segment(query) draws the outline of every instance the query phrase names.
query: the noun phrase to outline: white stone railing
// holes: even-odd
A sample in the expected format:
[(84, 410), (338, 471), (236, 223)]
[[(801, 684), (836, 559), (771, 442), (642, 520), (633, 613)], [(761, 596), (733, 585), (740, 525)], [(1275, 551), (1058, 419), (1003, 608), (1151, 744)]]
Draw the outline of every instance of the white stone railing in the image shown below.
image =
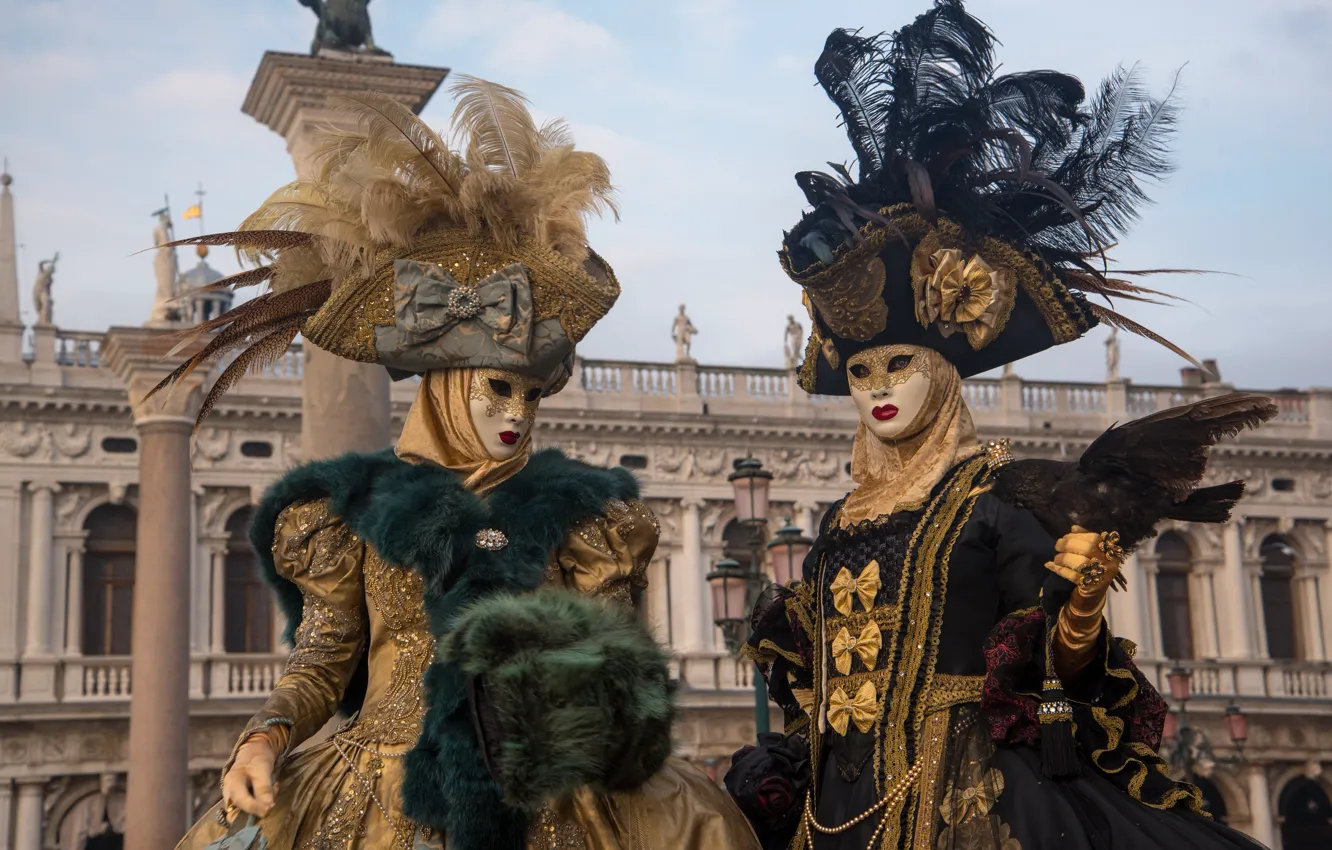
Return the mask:
[[(547, 402), (554, 409), (635, 409), (645, 414), (708, 409), (713, 414), (805, 419), (847, 418), (849, 424), (855, 417), (845, 399), (806, 395), (795, 386), (795, 372), (778, 369), (580, 359), (567, 391)], [(1221, 392), (1217, 387), (1141, 386), (1125, 381), (1102, 383), (1030, 381), (1010, 376), (1003, 378), (977, 378), (965, 380), (962, 392), (980, 428), (1019, 430), (1050, 427), (1088, 430), (1134, 419)], [(1289, 438), (1332, 436), (1332, 391), (1269, 390), (1281, 413), (1268, 427)], [(29, 357), (82, 374), (80, 386), (97, 377), (103, 333), (46, 329)], [(278, 360), (263, 367), (241, 382), (233, 396), (244, 396), (248, 385), (256, 394), (297, 397), (303, 375), (302, 343), (296, 343)], [(394, 394), (400, 403), (411, 399), (410, 386)], [(234, 360), (230, 354), (214, 366), (214, 374)], [(118, 386), (108, 375), (107, 386)]]
[(55, 340), (55, 358), (57, 365), (78, 368), (96, 368), (100, 366), (100, 350), (104, 334), (88, 332), (66, 331), (58, 331)]
[(690, 691), (745, 691), (753, 689), (754, 664), (748, 660), (736, 657), (724, 652), (700, 652), (696, 653), (677, 653), (672, 656), (670, 667), (672, 676), (679, 680), (683, 689)]
[(262, 697), (270, 693), (285, 668), (286, 654), (274, 654), (236, 654), (212, 658), (209, 663), (209, 697), (217, 699)]
[(131, 694), (131, 662), (128, 656), (90, 656), (76, 660), (66, 661), (64, 665), (64, 701), (70, 702), (91, 701), (128, 701)]
[[(1332, 698), (1332, 662), (1262, 661), (1224, 662), (1204, 660), (1180, 661), (1182, 666), (1192, 671), (1191, 688), (1194, 698), (1231, 698), (1321, 700)], [(1144, 673), (1164, 695), (1169, 695), (1168, 674), (1174, 662), (1148, 662), (1143, 665)]]

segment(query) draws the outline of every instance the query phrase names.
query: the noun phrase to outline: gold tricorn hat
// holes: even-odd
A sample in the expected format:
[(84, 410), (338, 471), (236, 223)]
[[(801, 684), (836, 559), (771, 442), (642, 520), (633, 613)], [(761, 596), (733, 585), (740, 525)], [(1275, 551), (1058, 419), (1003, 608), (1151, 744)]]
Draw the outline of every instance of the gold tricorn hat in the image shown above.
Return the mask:
[(245, 373), (283, 355), (297, 334), (341, 358), (382, 364), (396, 377), (448, 368), (499, 368), (541, 378), (552, 393), (567, 379), (575, 345), (614, 304), (620, 289), (611, 267), (586, 245), (585, 217), (591, 212), (615, 211), (608, 168), (601, 156), (575, 149), (567, 124), (558, 120), (537, 127), (518, 91), (476, 78), (462, 77), (451, 87), (457, 101), (452, 121), (456, 150), (404, 106), (384, 94), (366, 93), (346, 98), (346, 110), (358, 120), (356, 130), (322, 130), (312, 176), (281, 187), (235, 231), (181, 240), (172, 244), (232, 245), (251, 268), (203, 288), (233, 290), (267, 283), (269, 291), (187, 331), (185, 344), (203, 334), (216, 335), (157, 388), (167, 387), (204, 362), (236, 349), (243, 349), (217, 379), (200, 412), (201, 422), (221, 395)]

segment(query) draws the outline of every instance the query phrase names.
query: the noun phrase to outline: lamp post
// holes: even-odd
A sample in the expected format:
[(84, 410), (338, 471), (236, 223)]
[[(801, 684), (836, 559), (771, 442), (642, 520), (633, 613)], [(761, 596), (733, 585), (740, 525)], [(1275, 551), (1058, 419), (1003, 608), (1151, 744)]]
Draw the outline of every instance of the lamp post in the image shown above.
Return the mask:
[(1191, 670), (1178, 663), (1166, 674), (1171, 700), (1178, 705), (1178, 713), (1167, 712), (1163, 733), (1163, 753), (1174, 770), (1188, 780), (1202, 767), (1204, 774), (1215, 763), (1237, 764), (1243, 761), (1243, 749), (1247, 739), (1247, 719), (1238, 705), (1232, 702), (1225, 710), (1225, 718), (1228, 735), (1238, 755), (1232, 757), (1216, 756), (1210, 741), (1202, 730), (1192, 727), (1188, 722), (1187, 705), (1192, 696)]
[[(750, 456), (733, 462), (733, 471), (727, 479), (733, 485), (736, 520), (746, 531), (750, 552), (748, 569), (729, 557), (719, 561), (706, 577), (712, 592), (715, 623), (722, 632), (728, 652), (735, 655), (748, 637), (749, 618), (756, 602), (771, 583), (763, 569), (763, 558), (768, 510), (768, 502), (772, 473), (763, 469), (761, 462)], [(773, 569), (779, 583), (784, 584), (789, 581), (793, 572), (792, 564), (801, 561), (812, 543), (789, 522), (766, 547), (773, 557)], [(756, 730), (761, 735), (770, 729), (767, 688), (760, 671), (755, 669), (754, 676)]]

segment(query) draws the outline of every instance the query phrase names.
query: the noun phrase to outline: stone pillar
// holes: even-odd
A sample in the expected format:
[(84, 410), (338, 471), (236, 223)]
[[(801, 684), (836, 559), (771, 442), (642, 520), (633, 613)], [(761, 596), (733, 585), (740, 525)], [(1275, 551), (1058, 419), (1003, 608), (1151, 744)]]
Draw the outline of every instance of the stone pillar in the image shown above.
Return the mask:
[(672, 609), (675, 615), (674, 629), (676, 648), (682, 652), (700, 652), (708, 646), (707, 634), (713, 627), (710, 618), (710, 603), (702, 559), (700, 511), (704, 504), (702, 500), (688, 498), (681, 501), (681, 550), (678, 558), (672, 559)]
[[(13, 703), (17, 697), (17, 661), (22, 644), (20, 608), (22, 600), (18, 593), (0, 593), (0, 704)], [(20, 515), (22, 484), (0, 484), (0, 540), (11, 541), (9, 545), (0, 545), (0, 588), (18, 588), (20, 575), (20, 549), (13, 542), (21, 539), (21, 524)]]
[(1138, 553), (1134, 557), (1142, 567), (1142, 573), (1145, 597), (1147, 619), (1143, 637), (1147, 644), (1143, 655), (1148, 658), (1162, 658), (1164, 651), (1161, 632), (1160, 613), (1156, 579), (1158, 572), (1156, 557)]
[(1225, 526), (1223, 533), (1224, 564), (1219, 579), (1221, 609), (1218, 613), (1228, 625), (1222, 632), (1220, 651), (1224, 659), (1250, 659), (1255, 657), (1256, 644), (1249, 600), (1249, 590), (1244, 564), (1242, 527), (1243, 519), (1234, 519)]
[[(319, 129), (330, 125), (350, 128), (351, 121), (337, 109), (337, 96), (372, 90), (390, 95), (414, 112), (421, 112), (448, 73), (448, 69), (395, 64), (391, 58), (324, 50), (318, 56), (265, 52), (245, 100), (242, 110), (284, 138), (299, 177), (308, 177), (314, 166), (312, 155)], [(374, 451), (387, 447), (392, 439), (388, 373), (379, 366), (342, 360), (307, 343), (302, 384), (302, 451), (305, 462), (353, 451)]]
[(27, 609), (27, 630), (24, 648), (24, 657), (44, 657), (52, 654), (50, 627), (52, 604), (53, 556), (53, 495), (60, 487), (50, 482), (34, 482), (27, 486), (32, 494), (29, 543)]
[[(132, 850), (171, 850), (183, 833), (189, 785), (188, 764), (188, 729), (190, 682), (189, 613), (190, 609), (191, 489), (190, 437), (201, 399), (202, 375), (193, 376), (184, 383), (145, 402), (146, 393), (180, 361), (165, 359), (175, 339), (154, 330), (113, 328), (106, 334), (101, 360), (127, 387), (139, 436), (139, 501), (132, 629), (132, 694), (130, 708), (126, 846)], [(181, 359), (193, 355), (195, 347), (179, 353)]]
[(14, 850), (41, 850), (43, 830), (43, 799), (45, 779), (24, 778), (17, 781), (17, 803), (14, 830)]
[(1188, 578), (1189, 584), (1191, 623), (1195, 658), (1217, 658), (1219, 651), (1217, 646), (1218, 638), (1216, 631), (1217, 616), (1212, 590), (1211, 572), (1204, 566), (1196, 563)]
[(1293, 579), (1294, 605), (1297, 609), (1296, 624), (1299, 629), (1299, 647), (1302, 660), (1311, 661), (1324, 661), (1327, 656), (1324, 638), (1324, 627), (1319, 597), (1319, 580), (1318, 572), (1304, 564), (1296, 564), (1297, 572)]
[(796, 524), (806, 536), (812, 539), (817, 536), (818, 529), (814, 527), (815, 519), (814, 515), (818, 505), (810, 502), (800, 501), (793, 506), (797, 516), (793, 518)]
[(1127, 638), (1137, 644), (1140, 652), (1149, 657), (1148, 636), (1144, 634), (1143, 617), (1144, 598), (1146, 594), (1145, 580), (1136, 554), (1130, 554), (1120, 570), (1127, 583), (1127, 588), (1123, 592), (1111, 592), (1109, 606), (1112, 629), (1116, 636)]
[(1251, 765), (1247, 772), (1249, 791), (1249, 806), (1252, 817), (1250, 835), (1268, 847), (1274, 846), (1275, 833), (1270, 791), (1265, 765)]
[(86, 551), (86, 544), (81, 539), (69, 549), (67, 593), (68, 599), (65, 638), (65, 656), (81, 656), (83, 616), (84, 558)]
[(11, 835), (13, 799), (13, 787), (10, 779), (0, 779), (0, 850), (13, 850)]
[(226, 541), (209, 541), (209, 550), (211, 585), (210, 614), (210, 654), (217, 656), (225, 654), (225, 598), (226, 578), (225, 574), (226, 556)]
[(56, 670), (52, 637), (52, 613), (55, 602), (53, 590), (55, 579), (53, 528), (54, 524), (53, 497), (60, 487), (50, 482), (35, 482), (28, 485), (31, 495), (29, 535), (28, 580), (26, 602), (26, 631), (23, 654), (23, 674), (20, 680), (20, 702), (52, 702), (55, 697)]

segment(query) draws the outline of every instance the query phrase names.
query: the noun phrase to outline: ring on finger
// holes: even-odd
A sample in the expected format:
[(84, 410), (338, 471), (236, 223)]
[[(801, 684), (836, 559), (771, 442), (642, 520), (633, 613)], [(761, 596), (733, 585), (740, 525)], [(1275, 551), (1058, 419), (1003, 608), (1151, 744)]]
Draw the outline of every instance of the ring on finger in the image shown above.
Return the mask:
[(1078, 583), (1083, 587), (1091, 587), (1098, 583), (1107, 571), (1098, 561), (1092, 560), (1077, 569), (1081, 577)]

